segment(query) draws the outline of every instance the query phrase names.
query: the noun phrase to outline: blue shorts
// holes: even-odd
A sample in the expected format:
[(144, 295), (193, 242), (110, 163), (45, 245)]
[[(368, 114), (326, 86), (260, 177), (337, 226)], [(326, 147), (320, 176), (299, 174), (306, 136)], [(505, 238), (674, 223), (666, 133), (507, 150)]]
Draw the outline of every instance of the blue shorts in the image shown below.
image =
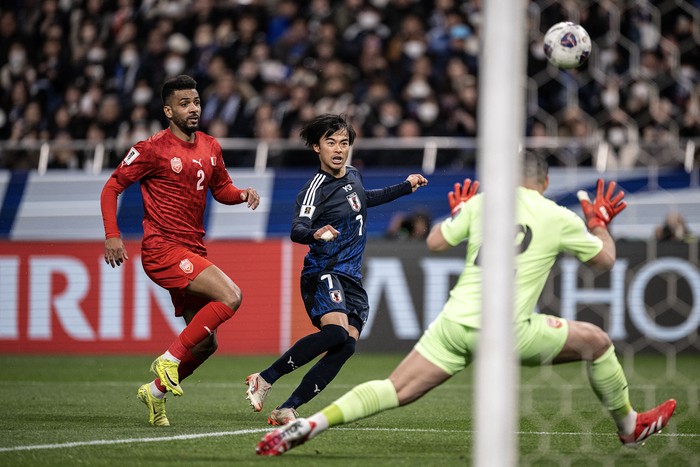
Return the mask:
[(301, 294), (308, 315), (314, 325), (319, 327), (321, 317), (330, 312), (341, 312), (347, 314), (349, 323), (361, 332), (368, 319), (369, 309), (368, 295), (362, 286), (361, 282), (342, 275), (324, 273), (305, 275), (301, 276), (300, 283)]

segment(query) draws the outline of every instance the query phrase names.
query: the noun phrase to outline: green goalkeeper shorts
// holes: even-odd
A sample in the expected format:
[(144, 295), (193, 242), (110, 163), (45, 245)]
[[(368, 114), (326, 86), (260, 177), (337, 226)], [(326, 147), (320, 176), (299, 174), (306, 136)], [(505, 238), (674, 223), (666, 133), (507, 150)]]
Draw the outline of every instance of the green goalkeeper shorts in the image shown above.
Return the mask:
[[(421, 355), (432, 363), (445, 371), (448, 375), (453, 375), (462, 370), (470, 364), (476, 351), (479, 333), (479, 329), (462, 325), (446, 318), (441, 313), (424, 333), (414, 347)], [(568, 324), (565, 319), (543, 314), (532, 314), (530, 318), (516, 324), (517, 350), (521, 364), (528, 366), (535, 366), (550, 363), (559, 354), (565, 343), (568, 332)]]

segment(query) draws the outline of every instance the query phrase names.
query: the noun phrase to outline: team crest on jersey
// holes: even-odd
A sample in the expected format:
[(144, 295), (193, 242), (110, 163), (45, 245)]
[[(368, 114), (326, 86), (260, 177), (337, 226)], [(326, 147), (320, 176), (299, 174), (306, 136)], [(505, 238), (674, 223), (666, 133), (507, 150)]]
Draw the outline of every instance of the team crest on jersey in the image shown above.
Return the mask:
[(122, 165), (130, 165), (140, 154), (133, 146), (129, 151), (128, 153), (123, 160)]
[(218, 159), (214, 156), (210, 156), (211, 165), (214, 166), (216, 166), (216, 159)]
[(194, 269), (193, 265), (189, 259), (184, 259), (180, 262), (179, 267), (187, 274), (188, 274), (192, 273)]
[(180, 173), (182, 169), (183, 168), (181, 159), (177, 157), (173, 157), (170, 161), (170, 163), (172, 170), (176, 173)]
[(345, 197), (353, 210), (354, 211), (359, 212), (361, 209), (360, 201), (358, 195), (354, 192), (350, 194)]
[(311, 219), (315, 210), (315, 206), (311, 205), (302, 205), (300, 212), (299, 217), (307, 217)]
[(341, 290), (331, 290), (330, 292), (330, 296), (331, 300), (335, 303), (339, 303), (343, 301), (342, 295), (340, 291)]
[(547, 325), (552, 328), (556, 329), (560, 328), (564, 325), (563, 324), (561, 320), (555, 317), (547, 317)]

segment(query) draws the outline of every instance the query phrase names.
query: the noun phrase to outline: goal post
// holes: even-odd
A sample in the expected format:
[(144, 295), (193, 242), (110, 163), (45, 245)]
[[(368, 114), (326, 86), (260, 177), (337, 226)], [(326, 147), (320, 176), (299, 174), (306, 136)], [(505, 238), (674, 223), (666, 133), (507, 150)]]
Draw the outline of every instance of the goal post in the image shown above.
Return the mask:
[(517, 466), (518, 387), (519, 367), (516, 362), (514, 348), (513, 314), (514, 294), (513, 290), (515, 197), (516, 186), (519, 182), (521, 159), (519, 151), (524, 132), (524, 120), (526, 35), (525, 24), (526, 3), (521, 1), (503, 0), (491, 0), (484, 3), (483, 41), (481, 50), (479, 75), (478, 144), (477, 169), (484, 192), (482, 294), (482, 325), (475, 365), (475, 417), (474, 466)]

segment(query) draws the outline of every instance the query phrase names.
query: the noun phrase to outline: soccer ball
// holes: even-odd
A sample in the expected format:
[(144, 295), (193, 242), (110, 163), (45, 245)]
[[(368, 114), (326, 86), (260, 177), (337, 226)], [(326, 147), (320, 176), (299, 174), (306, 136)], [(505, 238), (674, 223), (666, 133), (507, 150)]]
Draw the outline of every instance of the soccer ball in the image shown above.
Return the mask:
[(544, 37), (544, 52), (550, 63), (560, 68), (575, 68), (585, 63), (589, 56), (591, 51), (591, 41), (589, 35), (585, 29), (581, 26), (572, 22), (560, 22), (549, 28)]

